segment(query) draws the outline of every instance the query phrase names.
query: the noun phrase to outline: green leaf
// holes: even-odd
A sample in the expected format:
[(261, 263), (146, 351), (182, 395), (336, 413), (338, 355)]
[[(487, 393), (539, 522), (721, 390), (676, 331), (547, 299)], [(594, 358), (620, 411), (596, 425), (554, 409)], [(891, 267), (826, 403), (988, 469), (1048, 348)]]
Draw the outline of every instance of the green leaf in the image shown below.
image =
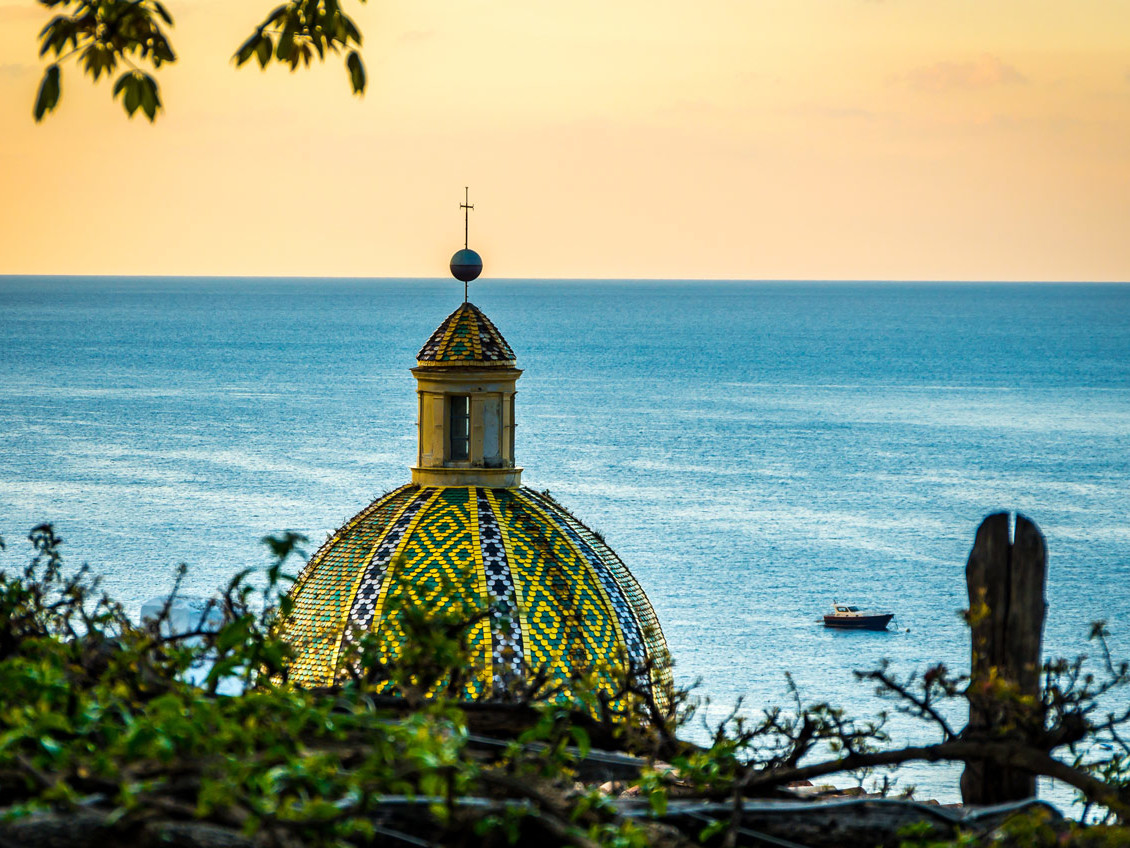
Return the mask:
[(155, 67), (159, 67), (162, 62), (173, 62), (177, 59), (167, 39), (159, 36), (155, 40), (153, 47), (153, 60)]
[(140, 83), (141, 94), (140, 105), (151, 123), (155, 120), (156, 114), (161, 107), (156, 80), (151, 75), (143, 74)]
[(354, 94), (363, 94), (366, 84), (366, 76), (364, 67), (360, 56), (358, 52), (354, 50), (349, 53), (346, 61), (346, 65), (350, 75), (350, 80)]
[(352, 19), (343, 14), (339, 18), (347, 36), (343, 39), (347, 44), (350, 39), (358, 45), (362, 45), (362, 36)]
[(141, 98), (142, 94), (140, 81), (136, 75), (130, 74), (129, 82), (124, 100), (124, 106), (128, 114), (132, 117), (141, 104)]
[(725, 830), (728, 826), (728, 822), (724, 820), (717, 820), (712, 822), (702, 829), (698, 837), (700, 842), (705, 842), (711, 839), (718, 834)]
[(68, 39), (75, 37), (75, 24), (73, 20), (65, 16), (56, 16), (40, 31), (39, 36), (42, 43), (39, 52), (40, 57), (44, 55), (53, 48), (57, 56), (62, 52)]
[(46, 113), (55, 109), (61, 93), (60, 78), (60, 69), (58, 65), (53, 63), (47, 67), (40, 85), (34, 109), (34, 117), (37, 122), (41, 121)]
[(286, 15), (289, 9), (289, 4), (284, 4), (273, 10), (264, 22), (263, 26), (265, 27), (275, 23), (285, 15)]
[(298, 22), (295, 15), (289, 15), (287, 19), (282, 32), (279, 37), (275, 52), (275, 57), (280, 61), (289, 61), (295, 46), (295, 37), (298, 27)]
[(141, 79), (137, 72), (130, 71), (122, 74), (114, 86), (113, 93), (115, 97), (122, 95), (123, 108), (131, 118), (141, 104)]
[(261, 43), (261, 35), (257, 33), (249, 37), (239, 48), (233, 58), (237, 66), (241, 66), (251, 58), (257, 51)]
[(268, 35), (261, 35), (259, 41), (256, 46), (256, 56), (261, 68), (265, 68), (266, 64), (270, 61), (273, 49), (272, 41)]
[(173, 20), (170, 14), (162, 3), (157, 0), (154, 1), (153, 5), (156, 12), (167, 25), (173, 26)]
[(589, 735), (585, 729), (578, 725), (574, 725), (570, 727), (570, 734), (573, 738), (582, 758), (587, 757), (591, 749), (591, 743)]
[(92, 44), (83, 51), (82, 60), (87, 72), (92, 75), (94, 79), (98, 80), (104, 71), (108, 73), (116, 67), (117, 58), (113, 49), (99, 44)]

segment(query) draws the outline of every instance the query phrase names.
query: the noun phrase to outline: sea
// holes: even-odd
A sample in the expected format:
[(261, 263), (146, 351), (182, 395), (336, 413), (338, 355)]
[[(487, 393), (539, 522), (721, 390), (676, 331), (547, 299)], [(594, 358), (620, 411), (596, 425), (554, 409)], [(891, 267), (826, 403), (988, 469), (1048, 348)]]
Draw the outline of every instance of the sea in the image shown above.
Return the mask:
[[(550, 493), (608, 540), (636, 576), (654, 604), (676, 664), (676, 679), (701, 705), (685, 734), (700, 739), (738, 703), (753, 718), (772, 705), (828, 702), (863, 720), (887, 713), (892, 744), (935, 741), (935, 730), (903, 714), (852, 673), (885, 663), (905, 677), (941, 662), (958, 673), (968, 668), (964, 566), (979, 522), (991, 512), (1021, 512), (1041, 527), (1049, 549), (1045, 656), (1096, 655), (1088, 634), (1093, 620), (1107, 621), (1115, 657), (1130, 657), (1130, 285), (998, 283), (488, 280), (472, 282), (470, 294), (512, 344), (520, 367), (516, 449), (525, 484)], [(131, 611), (170, 589), (178, 562), (189, 565), (186, 592), (207, 596), (242, 569), (269, 563), (262, 536), (290, 529), (308, 535), (310, 552), (335, 528), (384, 492), (407, 482), (415, 448), (414, 357), (431, 332), (463, 299), (453, 280), (355, 279), (0, 277), (0, 533), (7, 545), (0, 567), (16, 569), (28, 560), (27, 531), (42, 521), (56, 525), (70, 565), (87, 564)], [(836, 632), (817, 623), (834, 599), (897, 613), (888, 632)], [(959, 799), (955, 766), (915, 766), (899, 770), (895, 787), (946, 802)], [(1068, 812), (1072, 794), (1042, 786), (1040, 791)]]

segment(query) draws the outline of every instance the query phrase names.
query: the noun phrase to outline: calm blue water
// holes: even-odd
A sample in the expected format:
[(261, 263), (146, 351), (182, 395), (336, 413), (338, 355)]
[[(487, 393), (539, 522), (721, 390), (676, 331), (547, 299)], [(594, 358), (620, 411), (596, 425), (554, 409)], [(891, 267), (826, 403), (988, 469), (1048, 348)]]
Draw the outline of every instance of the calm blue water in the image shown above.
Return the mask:
[[(1130, 654), (1130, 286), (515, 281), (474, 283), (471, 299), (491, 316), (519, 355), (518, 453), (526, 484), (547, 489), (605, 536), (637, 575), (656, 607), (684, 684), (699, 679), (713, 714), (743, 694), (753, 708), (785, 700), (784, 673), (791, 670), (805, 698), (829, 700), (870, 716), (884, 706), (849, 674), (887, 657), (905, 671), (941, 660), (959, 669), (967, 664), (963, 567), (979, 519), (999, 509), (1022, 510), (1043, 528), (1050, 547), (1048, 654), (1076, 654), (1093, 618), (1111, 621), (1119, 655)], [(26, 560), (22, 538), (36, 521), (55, 521), (74, 561), (88, 561), (132, 608), (169, 587), (175, 562), (190, 563), (190, 591), (208, 592), (245, 566), (266, 564), (258, 537), (290, 527), (316, 542), (382, 492), (407, 481), (415, 444), (414, 353), (459, 300), (458, 284), (441, 281), (0, 279), (0, 533), (10, 545), (1, 562), (11, 566)], [(828, 633), (813, 623), (834, 596), (894, 608), (906, 633)], [(936, 767), (909, 774), (928, 796), (955, 798), (956, 774)], [(895, 737), (914, 737), (914, 727), (901, 720)]]

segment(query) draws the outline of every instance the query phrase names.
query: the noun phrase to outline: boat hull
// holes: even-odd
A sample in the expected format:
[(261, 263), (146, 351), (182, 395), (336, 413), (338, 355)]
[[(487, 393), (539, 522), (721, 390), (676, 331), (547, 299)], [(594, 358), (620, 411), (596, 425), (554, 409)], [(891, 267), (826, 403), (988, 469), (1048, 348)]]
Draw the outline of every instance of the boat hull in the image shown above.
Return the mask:
[(886, 630), (894, 614), (885, 614), (844, 616), (830, 615), (824, 615), (824, 627), (847, 629)]

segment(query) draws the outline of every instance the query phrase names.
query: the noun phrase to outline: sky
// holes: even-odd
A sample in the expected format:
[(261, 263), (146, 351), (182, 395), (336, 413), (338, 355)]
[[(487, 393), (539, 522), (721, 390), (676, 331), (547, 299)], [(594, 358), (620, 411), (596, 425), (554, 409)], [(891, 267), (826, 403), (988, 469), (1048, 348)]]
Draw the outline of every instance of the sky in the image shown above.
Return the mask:
[(1130, 268), (1130, 4), (1124, 0), (431, 0), (342, 0), (362, 29), (369, 87), (362, 99), (351, 95), (341, 59), (292, 74), (283, 67), (235, 69), (230, 56), (277, 0), (168, 0), (178, 61), (158, 72), (165, 108), (155, 124), (126, 116), (105, 79), (95, 85), (72, 64), (64, 68), (60, 109), (37, 126), (30, 115), (42, 67), (35, 36), (50, 15), (31, 0), (0, 0), (0, 274), (50, 274), (440, 277), (463, 239), (463, 186), (471, 192), (471, 245), (484, 256), (484, 276), (540, 278), (1011, 280), (1128, 281)]

